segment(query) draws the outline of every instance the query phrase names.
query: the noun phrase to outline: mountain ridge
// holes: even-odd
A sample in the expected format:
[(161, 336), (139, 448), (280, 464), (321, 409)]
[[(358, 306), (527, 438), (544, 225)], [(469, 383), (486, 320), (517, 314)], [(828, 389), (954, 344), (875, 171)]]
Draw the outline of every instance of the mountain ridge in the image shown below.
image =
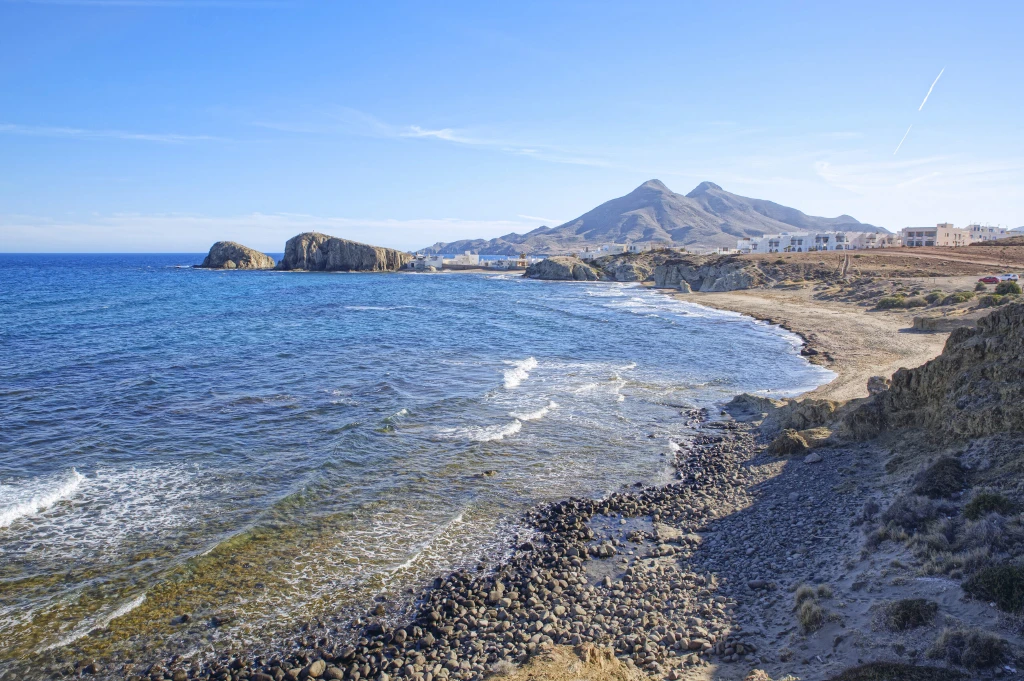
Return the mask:
[(543, 254), (566, 253), (607, 243), (658, 242), (670, 246), (734, 247), (738, 238), (795, 230), (888, 232), (883, 228), (860, 222), (847, 214), (829, 218), (808, 215), (798, 210), (767, 200), (744, 197), (727, 191), (713, 182), (704, 181), (686, 195), (676, 194), (657, 178), (645, 182), (626, 195), (608, 201), (576, 218), (556, 227), (541, 226), (524, 234), (512, 233), (490, 239), (469, 239), (450, 242), (438, 242), (418, 252), (425, 253), (454, 253), (469, 250), (485, 255), (513, 255), (521, 252)]

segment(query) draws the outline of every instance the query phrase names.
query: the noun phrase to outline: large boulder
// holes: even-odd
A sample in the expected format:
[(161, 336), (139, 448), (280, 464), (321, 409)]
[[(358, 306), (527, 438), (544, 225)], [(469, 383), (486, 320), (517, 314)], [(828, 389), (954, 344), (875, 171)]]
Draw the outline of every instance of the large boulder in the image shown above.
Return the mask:
[(571, 256), (554, 256), (529, 266), (523, 276), (529, 278), (547, 280), (587, 281), (597, 281), (600, 277), (595, 269), (578, 258)]
[(310, 232), (297, 235), (286, 242), (285, 253), (277, 268), (285, 270), (332, 271), (365, 271), (374, 272), (395, 271), (399, 269), (413, 257), (409, 254), (393, 249), (373, 246), (314, 232)]
[(221, 241), (214, 244), (199, 268), (222, 269), (271, 269), (276, 265), (272, 257), (233, 241)]

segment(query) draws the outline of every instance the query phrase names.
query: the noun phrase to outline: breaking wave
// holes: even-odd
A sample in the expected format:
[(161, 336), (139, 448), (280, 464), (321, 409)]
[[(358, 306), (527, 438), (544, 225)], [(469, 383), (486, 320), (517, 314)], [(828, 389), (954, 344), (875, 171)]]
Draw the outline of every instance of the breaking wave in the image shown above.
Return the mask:
[(538, 410), (531, 412), (510, 412), (510, 416), (511, 416), (521, 421), (526, 421), (539, 420), (548, 414), (552, 410), (558, 408), (558, 404), (553, 401), (549, 401), (548, 405)]
[(523, 381), (529, 377), (529, 372), (539, 366), (537, 361), (534, 357), (530, 357), (524, 360), (514, 361), (505, 361), (513, 367), (504, 371), (504, 385), (506, 389), (513, 389), (519, 386)]
[(23, 488), (5, 485), (0, 486), (4, 492), (2, 496), (14, 502), (0, 507), (0, 528), (7, 527), (22, 518), (36, 514), (63, 500), (71, 498), (78, 490), (86, 478), (72, 467), (69, 475), (62, 476), (58, 481), (53, 482), (48, 478), (27, 485)]

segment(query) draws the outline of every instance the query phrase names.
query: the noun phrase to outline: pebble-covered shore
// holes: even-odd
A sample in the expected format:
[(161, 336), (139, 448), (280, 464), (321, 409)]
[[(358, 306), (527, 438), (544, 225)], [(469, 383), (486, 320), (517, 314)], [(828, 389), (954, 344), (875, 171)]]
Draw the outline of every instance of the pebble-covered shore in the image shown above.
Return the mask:
[[(774, 565), (757, 560), (758, 544), (748, 532), (735, 537), (742, 554), (715, 551), (714, 520), (745, 523), (741, 510), (751, 506), (750, 487), (773, 474), (746, 465), (760, 450), (749, 427), (733, 423), (705, 423), (697, 435), (674, 454), (675, 483), (620, 492), (600, 500), (570, 499), (528, 512), (524, 521), (536, 531), (530, 541), (520, 545), (509, 560), (492, 571), (460, 571), (438, 580), (420, 596), (412, 617), (402, 626), (389, 626), (382, 606), (358, 619), (348, 628), (321, 625), (296, 636), (288, 652), (277, 655), (243, 655), (213, 663), (174, 663), (121, 670), (118, 676), (132, 681), (205, 679), (267, 681), (312, 678), (393, 681), (477, 680), (508, 663), (519, 664), (553, 646), (589, 643), (611, 648), (629, 667), (636, 667), (656, 678), (679, 679), (690, 669), (713, 662), (759, 664), (763, 637), (757, 641), (737, 623), (735, 593), (763, 606), (775, 606), (777, 584), (770, 580)], [(742, 585), (726, 584), (731, 564), (736, 559), (748, 568)], [(793, 528), (767, 536), (784, 557), (794, 548), (785, 543)], [(85, 661), (77, 670), (102, 674), (113, 672)], [(695, 411), (684, 414), (695, 426), (705, 420), (706, 414)], [(837, 511), (830, 519), (849, 524)], [(806, 570), (788, 571), (814, 573), (813, 562)]]

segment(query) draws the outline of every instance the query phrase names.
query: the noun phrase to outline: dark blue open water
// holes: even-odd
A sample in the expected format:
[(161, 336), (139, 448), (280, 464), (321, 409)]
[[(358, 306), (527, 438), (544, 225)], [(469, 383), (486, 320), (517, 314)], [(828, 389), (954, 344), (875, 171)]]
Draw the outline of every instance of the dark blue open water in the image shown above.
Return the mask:
[[(600, 495), (637, 480), (656, 481), (666, 475), (666, 453), (687, 434), (680, 410), (724, 400), (741, 391), (793, 394), (827, 381), (832, 374), (801, 359), (796, 336), (734, 314), (711, 311), (634, 285), (537, 282), (506, 274), (333, 274), (201, 271), (182, 266), (201, 262), (202, 255), (4, 255), (0, 265), (0, 669), (45, 650), (87, 654), (127, 647), (195, 652), (263, 639), (290, 624), (413, 585), (456, 566), (499, 558), (516, 533), (515, 519), (528, 504), (571, 495)], [(170, 625), (175, 614), (232, 614), (232, 623), (214, 630)]]

